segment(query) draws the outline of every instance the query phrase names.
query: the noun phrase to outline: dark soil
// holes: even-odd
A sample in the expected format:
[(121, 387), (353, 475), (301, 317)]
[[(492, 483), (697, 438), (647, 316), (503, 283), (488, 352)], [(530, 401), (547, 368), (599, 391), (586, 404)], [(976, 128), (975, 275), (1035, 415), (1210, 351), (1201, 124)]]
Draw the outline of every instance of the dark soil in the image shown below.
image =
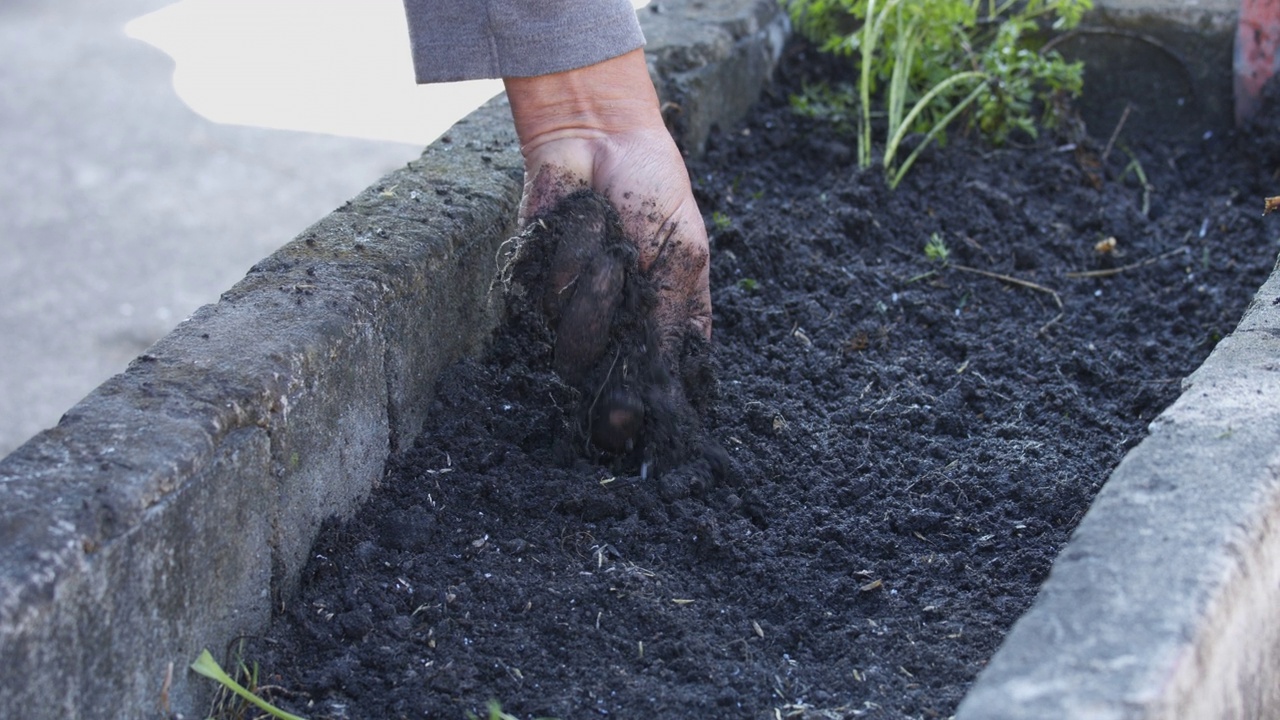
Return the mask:
[[(431, 423), (416, 446), (390, 464), (387, 479), (353, 521), (327, 526), (287, 612), (247, 652), (285, 692), (272, 697), (291, 710), (315, 718), (462, 718), (496, 698), (514, 716), (657, 718), (947, 718), (1034, 594), (1100, 485), (1218, 340), (1230, 331), (1275, 261), (1277, 230), (1261, 213), (1264, 195), (1276, 194), (1274, 145), (1245, 137), (1210, 138), (1193, 145), (1146, 145), (1126, 136), (1103, 158), (1109, 128), (1093, 128), (1095, 137), (1050, 136), (997, 150), (959, 135), (926, 153), (896, 192), (887, 191), (880, 172), (853, 166), (854, 139), (789, 111), (786, 97), (801, 81), (793, 60), (748, 124), (721, 132), (690, 169), (712, 236), (717, 386), (701, 417), (706, 435), (730, 458), (722, 472), (633, 473), (585, 452), (580, 393), (555, 378), (551, 339), (527, 328), (500, 332), (488, 357), (455, 366), (440, 385)], [(925, 257), (925, 244), (936, 236), (950, 249), (947, 265)], [(1132, 152), (1151, 184), (1145, 191), (1130, 166)]]

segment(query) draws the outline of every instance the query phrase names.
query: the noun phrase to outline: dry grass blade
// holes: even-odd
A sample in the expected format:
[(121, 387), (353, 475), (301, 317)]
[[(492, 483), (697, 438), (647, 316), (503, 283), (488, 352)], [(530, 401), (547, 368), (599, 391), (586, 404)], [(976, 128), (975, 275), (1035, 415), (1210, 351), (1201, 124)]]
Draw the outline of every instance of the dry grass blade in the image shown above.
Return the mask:
[(1113, 148), (1116, 141), (1128, 118), (1133, 108), (1132, 103), (1127, 103), (1120, 118), (1109, 139), (1101, 158), (1101, 162), (1105, 164)]
[(1184, 252), (1188, 249), (1184, 246), (1145, 260), (1117, 267), (1102, 270), (1070, 272), (1064, 273), (1064, 277), (1075, 279), (1106, 277), (1112, 276), (1128, 270), (1144, 267), (1180, 253)]
[(1046, 293), (1052, 296), (1059, 309), (1064, 306), (1058, 293), (1051, 289), (1033, 282), (1007, 275), (955, 264), (949, 264), (948, 267), (965, 272), (976, 274)]

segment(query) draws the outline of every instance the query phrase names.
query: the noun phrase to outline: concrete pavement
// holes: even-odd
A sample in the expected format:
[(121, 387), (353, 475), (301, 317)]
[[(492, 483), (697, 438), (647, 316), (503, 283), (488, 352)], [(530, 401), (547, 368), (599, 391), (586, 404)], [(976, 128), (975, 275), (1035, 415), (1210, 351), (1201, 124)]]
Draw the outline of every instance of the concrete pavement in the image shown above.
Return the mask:
[[(197, 114), (174, 92), (175, 61), (155, 47), (125, 35), (126, 23), (174, 4), (163, 0), (65, 0), (55, 3), (16, 0), (0, 6), (0, 458), (40, 430), (55, 424), (62, 413), (203, 304), (214, 302), (255, 263), (388, 172), (417, 157), (428, 141), (475, 105), (455, 102), (443, 89), (415, 88), (416, 92), (441, 95), (423, 115), (420, 142), (356, 139), (327, 134), (214, 123)], [(225, 58), (245, 58), (258, 66), (241, 69), (287, 88), (321, 85), (326, 78), (289, 79), (252, 54), (264, 40), (252, 28), (278, 30), (281, 15), (299, 9), (297, 2), (271, 0), (237, 8), (248, 20), (237, 26), (213, 26), (207, 4), (180, 8), (189, 19), (185, 35), (172, 33), (178, 48), (223, 47)], [(331, 94), (374, 115), (390, 116), (399, 109), (379, 110), (376, 98), (358, 92), (359, 72), (332, 83)], [(379, 63), (394, 62), (396, 51), (403, 55), (403, 77), (410, 77), (408, 46), (356, 37)], [(350, 13), (354, 4), (316, 1), (297, 36), (312, 37), (322, 11)], [(222, 105), (228, 117), (261, 117), (265, 100), (251, 96), (238, 107)], [(374, 3), (382, 17), (398, 9), (398, 0)], [(251, 91), (248, 79), (231, 77), (232, 90)], [(184, 93), (209, 81), (209, 72), (187, 83)], [(317, 119), (333, 119), (337, 114), (321, 108)], [(344, 132), (341, 126), (318, 124), (323, 131)], [(297, 109), (302, 100), (285, 97)], [(198, 59), (185, 62), (199, 71)]]

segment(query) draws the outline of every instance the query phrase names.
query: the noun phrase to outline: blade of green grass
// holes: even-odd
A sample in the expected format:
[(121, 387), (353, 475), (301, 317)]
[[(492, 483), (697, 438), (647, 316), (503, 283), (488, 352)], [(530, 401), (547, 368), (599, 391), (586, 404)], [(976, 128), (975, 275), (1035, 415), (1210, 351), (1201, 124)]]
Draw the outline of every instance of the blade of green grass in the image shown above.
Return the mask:
[(225, 672), (212, 656), (208, 650), (204, 649), (195, 662), (191, 664), (191, 669), (197, 673), (220, 683), (247, 701), (280, 720), (305, 720), (305, 718), (291, 714), (277, 708), (240, 685)]

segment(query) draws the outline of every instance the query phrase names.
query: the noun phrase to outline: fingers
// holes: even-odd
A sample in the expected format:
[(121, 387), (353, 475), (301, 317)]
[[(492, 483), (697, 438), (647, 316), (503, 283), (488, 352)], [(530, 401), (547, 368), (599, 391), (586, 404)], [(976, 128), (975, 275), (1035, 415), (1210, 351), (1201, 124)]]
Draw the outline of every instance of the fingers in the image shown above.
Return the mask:
[(599, 362), (608, 344), (616, 312), (622, 303), (628, 266), (634, 266), (635, 251), (622, 236), (616, 216), (606, 199), (595, 193), (576, 193), (562, 200), (552, 213), (541, 215), (531, 228), (529, 238), (550, 253), (540, 284), (542, 311), (555, 335), (553, 359), (556, 371), (569, 384), (578, 386)]
[(654, 311), (654, 324), (658, 328), (660, 349), (665, 354), (680, 346), (686, 335), (693, 334), (709, 342), (712, 328), (709, 286), (709, 255), (706, 247), (692, 242), (677, 241), (675, 247), (670, 249), (652, 265), (649, 275), (657, 286), (657, 304)]
[(625, 276), (625, 265), (616, 257), (601, 251), (583, 267), (562, 310), (557, 326), (554, 350), (554, 361), (557, 372), (570, 384), (577, 385), (600, 360), (608, 344), (611, 321), (623, 297), (622, 293)]
[[(659, 132), (638, 134), (624, 142), (609, 141), (544, 143), (526, 154), (526, 182), (521, 204), (521, 219), (525, 222), (552, 209), (571, 194), (589, 188), (602, 192), (618, 213), (624, 236), (636, 247), (640, 272), (652, 282), (658, 295), (653, 320), (662, 353), (669, 354), (687, 332), (710, 341), (712, 323), (709, 284), (709, 250), (705, 225), (696, 204), (683, 160), (664, 128)], [(600, 252), (599, 246), (572, 245), (558, 250), (543, 307), (555, 327), (576, 284), (586, 276), (596, 283), (609, 284), (601, 267), (591, 268), (591, 258)], [(582, 306), (575, 309), (575, 322), (585, 323), (579, 333), (584, 343), (573, 342), (575, 347), (585, 347), (585, 337), (597, 330), (598, 315)]]
[(610, 390), (606, 396), (601, 399), (591, 423), (592, 433), (592, 441), (599, 447), (609, 452), (619, 454), (632, 450), (636, 439), (642, 432), (646, 411), (643, 399), (633, 388), (617, 387)]
[(650, 239), (641, 242), (640, 268), (654, 283), (657, 293), (657, 304), (654, 317), (664, 351), (689, 332), (707, 340), (711, 340), (712, 314), (709, 284), (709, 245), (704, 224), (695, 206), (690, 202), (663, 223)]

